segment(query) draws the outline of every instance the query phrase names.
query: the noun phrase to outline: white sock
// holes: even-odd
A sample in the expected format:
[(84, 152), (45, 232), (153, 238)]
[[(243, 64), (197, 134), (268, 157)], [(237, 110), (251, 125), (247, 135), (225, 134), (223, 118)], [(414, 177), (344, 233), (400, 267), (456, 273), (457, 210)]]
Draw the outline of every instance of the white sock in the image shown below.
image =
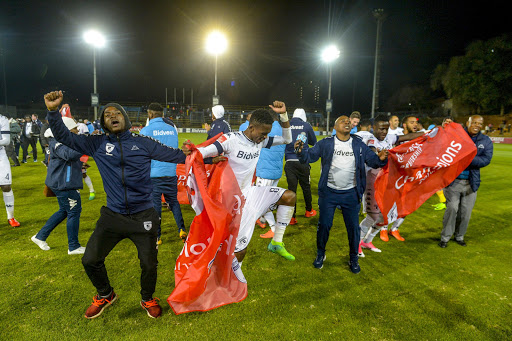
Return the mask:
[(374, 221), (370, 215), (368, 215), (361, 221), (360, 226), (360, 240), (363, 240), (366, 236), (368, 232), (375, 223)]
[[(267, 221), (272, 232), (275, 232), (275, 228), (276, 222), (272, 211), (268, 211), (264, 216), (263, 219)], [(261, 222), (261, 217), (260, 220)]]
[(285, 230), (291, 219), (293, 215), (294, 210), (294, 206), (279, 205), (277, 209), (276, 216), (276, 222), (274, 234), (273, 241), (278, 242), (282, 242)]
[(400, 227), (404, 220), (404, 218), (398, 218), (393, 224), (391, 230), (391, 231), (395, 231), (396, 230)]
[(7, 214), (7, 219), (12, 219), (14, 216), (14, 195), (12, 189), (8, 192), (3, 192), (3, 198)]
[(94, 189), (91, 179), (87, 174), (85, 178), (84, 179), (84, 180), (86, 184), (89, 189), (89, 192), (95, 192)]
[(372, 226), (372, 228), (370, 229), (365, 237), (364, 243), (371, 243), (376, 235), (378, 234), (381, 229), (380, 227), (376, 226)]

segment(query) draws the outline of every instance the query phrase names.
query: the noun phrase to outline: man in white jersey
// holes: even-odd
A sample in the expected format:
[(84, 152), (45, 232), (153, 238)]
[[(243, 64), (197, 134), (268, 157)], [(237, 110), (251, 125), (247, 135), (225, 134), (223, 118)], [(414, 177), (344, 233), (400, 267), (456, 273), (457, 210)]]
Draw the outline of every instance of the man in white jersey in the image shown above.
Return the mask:
[(371, 124), (369, 120), (363, 120), (359, 125), (360, 129), (361, 130), (356, 132), (353, 134), (361, 138), (362, 142), (367, 145), (367, 143), (369, 139), (374, 137), (374, 135), (370, 132), (371, 126)]
[[(361, 248), (366, 248), (376, 252), (381, 252), (381, 250), (375, 247), (372, 242), (374, 238), (381, 228), (384, 220), (376, 201), (374, 193), (375, 193), (374, 183), (380, 168), (378, 169), (367, 169), (366, 184), (366, 189), (364, 195), (364, 209), (367, 215), (360, 224), (361, 234)], [(395, 134), (388, 134), (389, 122), (385, 116), (379, 116), (375, 118), (373, 127), (375, 138), (368, 140), (368, 147), (377, 152), (391, 149), (397, 143), (414, 139), (422, 135), (424, 133), (413, 133), (399, 136)], [(359, 250), (360, 257), (364, 257), (363, 252)]]
[[(402, 120), (402, 125), (403, 131), (396, 135), (405, 135), (410, 133), (414, 133), (418, 132), (418, 118), (412, 115), (406, 115)], [(403, 222), (405, 217), (402, 218), (398, 218), (393, 224), (389, 232), (389, 234), (395, 238), (400, 241), (406, 241), (400, 234), (399, 228)], [(380, 232), (380, 239), (386, 242), (389, 241), (388, 230), (387, 232), (387, 227), (383, 227)], [(389, 130), (388, 133), (389, 136)]]
[[(251, 186), (252, 180), (260, 153), (261, 148), (269, 148), (274, 145), (288, 144), (292, 141), (289, 121), (284, 102), (275, 101), (270, 107), (279, 115), (282, 128), (282, 136), (267, 137), (271, 130), (273, 119), (271, 114), (268, 110), (262, 109), (255, 110), (252, 114), (248, 128), (242, 132), (232, 132), (224, 134), (215, 142), (209, 146), (197, 149), (204, 158), (216, 156), (223, 153), (228, 161), (246, 201), (242, 214), (235, 250), (237, 261), (242, 262), (245, 255), (255, 227), (256, 220), (270, 210), (277, 208), (274, 236), (268, 247), (269, 251), (276, 253), (289, 260), (295, 260), (294, 256), (287, 252), (282, 241), (285, 230), (293, 214), (296, 198), (295, 192), (274, 186)], [(182, 146), (185, 154), (190, 153), (186, 143)]]
[(10, 145), (10, 123), (8, 118), (0, 114), (0, 177), (0, 187), (3, 193), (3, 198), (7, 214), (8, 223), (13, 227), (19, 227), (20, 223), (14, 218), (14, 196), (11, 187), (12, 181), (12, 177), (10, 163), (4, 147)]
[(403, 135), (402, 133), (403, 129), (398, 125), (400, 125), (400, 121), (398, 117), (399, 116), (393, 115), (388, 119), (389, 125), (388, 134), (397, 135)]

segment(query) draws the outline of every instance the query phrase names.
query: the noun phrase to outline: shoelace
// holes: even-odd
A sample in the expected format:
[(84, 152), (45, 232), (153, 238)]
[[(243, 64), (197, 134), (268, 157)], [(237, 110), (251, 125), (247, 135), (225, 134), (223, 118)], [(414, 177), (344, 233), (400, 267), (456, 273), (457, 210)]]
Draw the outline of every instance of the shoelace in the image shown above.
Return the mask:
[(160, 299), (155, 297), (155, 298), (151, 299), (153, 300), (148, 301), (144, 301), (142, 302), (144, 306), (144, 307), (149, 308), (155, 306), (159, 305), (158, 304), (157, 300), (159, 301)]
[(107, 299), (108, 298), (97, 299), (95, 295), (93, 298), (93, 302), (92, 304), (98, 307), (99, 307), (104, 304), (105, 304), (105, 301), (110, 303), (111, 300)]

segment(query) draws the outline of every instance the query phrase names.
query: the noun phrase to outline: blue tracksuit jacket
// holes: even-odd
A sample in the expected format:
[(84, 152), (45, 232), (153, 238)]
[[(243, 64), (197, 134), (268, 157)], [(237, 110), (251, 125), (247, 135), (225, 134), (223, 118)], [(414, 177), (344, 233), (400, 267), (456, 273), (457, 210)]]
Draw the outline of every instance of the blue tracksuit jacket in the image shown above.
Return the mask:
[[(178, 133), (175, 127), (165, 122), (163, 118), (157, 117), (149, 121), (149, 124), (140, 131), (141, 135), (147, 136), (159, 141), (165, 145), (174, 148), (178, 148)], [(176, 163), (163, 162), (155, 160), (151, 160), (151, 178), (176, 176)]]
[(55, 190), (63, 191), (83, 188), (82, 173), (82, 163), (80, 160), (82, 154), (56, 141), (55, 139), (51, 138), (49, 143), (50, 159), (48, 166), (45, 184), (52, 189)]

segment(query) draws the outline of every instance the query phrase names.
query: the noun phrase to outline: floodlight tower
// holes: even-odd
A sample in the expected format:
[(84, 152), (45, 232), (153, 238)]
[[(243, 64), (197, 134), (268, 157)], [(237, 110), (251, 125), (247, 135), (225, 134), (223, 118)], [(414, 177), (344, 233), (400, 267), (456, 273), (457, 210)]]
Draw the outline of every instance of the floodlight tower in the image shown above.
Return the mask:
[(327, 64), (328, 68), (329, 75), (328, 86), (328, 98), (326, 103), (327, 121), (326, 129), (329, 133), (330, 114), (332, 110), (331, 90), (332, 78), (332, 70), (331, 63), (335, 61), (340, 56), (340, 52), (335, 45), (331, 45), (327, 47), (322, 51), (322, 60)]
[(226, 38), (224, 34), (218, 31), (213, 31), (207, 36), (206, 43), (206, 48), (207, 52), (215, 56), (215, 71), (214, 90), (214, 94), (212, 102), (213, 106), (219, 104), (219, 98), (217, 94), (217, 78), (218, 60), (218, 56), (223, 53), (227, 49), (228, 43)]
[[(94, 120), (97, 120), (97, 110), (99, 103), (97, 89), (96, 63), (96, 49), (104, 47), (106, 43), (105, 37), (99, 32), (95, 30), (90, 30), (83, 33), (83, 38), (85, 42), (93, 47), (93, 88), (95, 99), (98, 102), (95, 106), (95, 103), (92, 103), (94, 107)], [(93, 97), (91, 97), (91, 103), (92, 101)]]
[(371, 117), (374, 118), (375, 111), (378, 107), (379, 92), (380, 70), (380, 62), (381, 34), (382, 24), (387, 15), (382, 8), (373, 10), (373, 15), (377, 20), (377, 31), (376, 42), (375, 59), (374, 72), (373, 91), (372, 102)]

